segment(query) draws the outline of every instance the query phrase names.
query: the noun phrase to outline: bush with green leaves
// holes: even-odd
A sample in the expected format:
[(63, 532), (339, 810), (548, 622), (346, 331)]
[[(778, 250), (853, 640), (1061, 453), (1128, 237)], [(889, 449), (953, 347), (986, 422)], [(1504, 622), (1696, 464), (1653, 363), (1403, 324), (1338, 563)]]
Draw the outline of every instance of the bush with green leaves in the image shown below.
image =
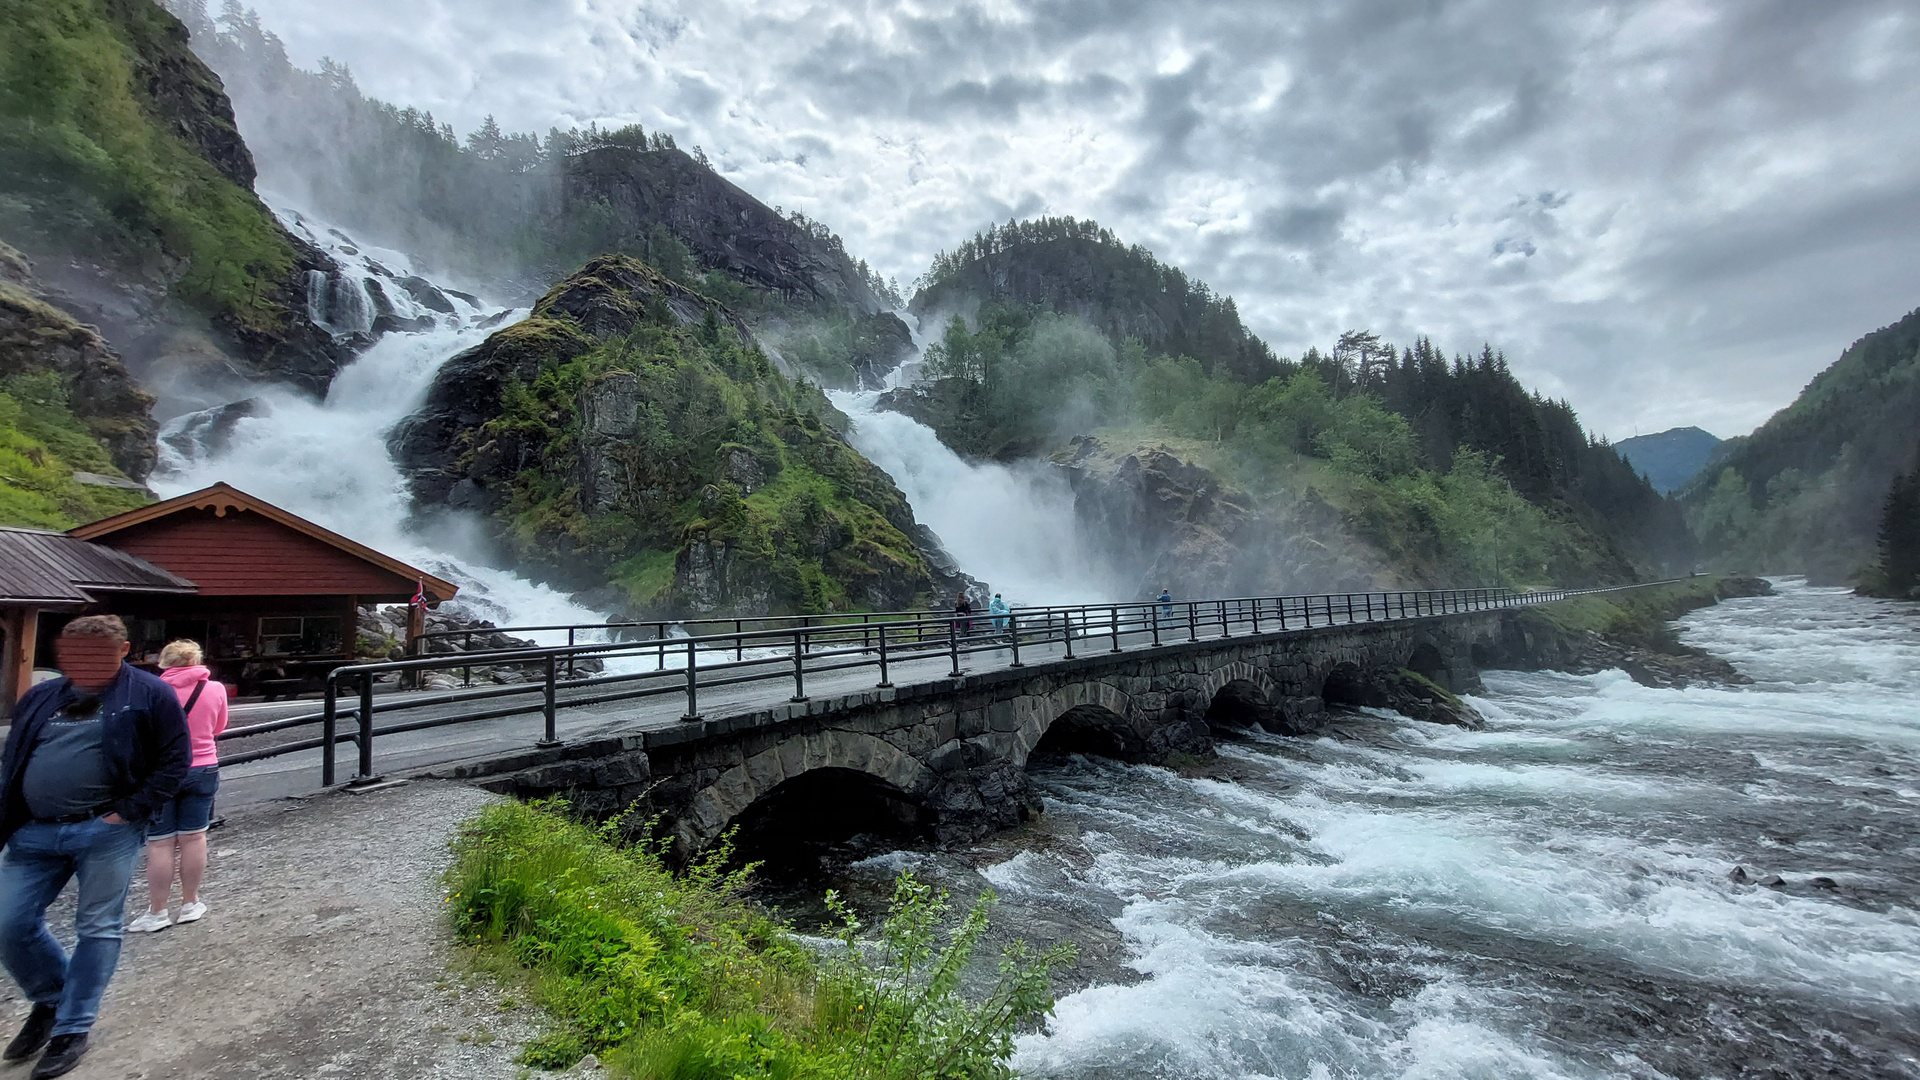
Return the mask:
[(725, 840), (678, 875), (668, 869), (661, 842), (624, 842), (632, 823), (622, 816), (599, 826), (570, 820), (562, 803), (500, 803), (487, 808), (460, 833), (446, 899), (456, 931), (484, 957), (526, 978), (553, 1025), (523, 1053), (526, 1064), (562, 1068), (589, 1051), (601, 1055), (617, 1075), (654, 1080), (853, 1078), (881, 1080), (980, 1080), (1009, 1076), (1014, 1034), (1052, 1012), (1049, 972), (1072, 956), (1070, 945), (1037, 952), (1017, 942), (1006, 949), (991, 987), (977, 1000), (963, 992), (962, 979), (987, 928), (992, 893), (983, 894), (950, 930), (948, 896), (905, 874), (898, 880), (889, 913), (872, 939), (840, 898), (828, 895), (839, 922), (837, 944), (825, 954), (808, 947), (741, 895), (753, 866), (729, 869), (734, 854)]

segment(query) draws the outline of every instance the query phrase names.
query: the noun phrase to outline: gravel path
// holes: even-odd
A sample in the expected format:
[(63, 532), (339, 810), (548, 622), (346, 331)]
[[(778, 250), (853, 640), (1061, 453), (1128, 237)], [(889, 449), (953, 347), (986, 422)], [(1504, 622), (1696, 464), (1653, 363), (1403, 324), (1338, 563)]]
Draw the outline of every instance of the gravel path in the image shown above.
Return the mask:
[[(520, 1046), (536, 1032), (534, 1009), (517, 1007), (492, 980), (464, 972), (443, 919), (440, 875), (450, 860), (447, 844), (458, 824), (494, 797), (463, 785), (423, 781), (354, 796), (344, 792), (264, 804), (229, 812), (226, 826), (210, 834), (213, 856), (203, 895), (213, 909), (206, 919), (153, 934), (130, 934), (93, 1035), (95, 1046), (72, 1077), (83, 1080), (207, 1077), (286, 1078), (511, 1078), (526, 1074), (513, 1060)], [(10, 980), (0, 974), (0, 1041), (10, 1037), (27, 1007)], [(72, 887), (49, 913), (56, 934), (71, 943)], [(144, 879), (136, 875), (128, 914), (145, 901)], [(25, 1066), (0, 1067), (0, 1080), (25, 1079)]]

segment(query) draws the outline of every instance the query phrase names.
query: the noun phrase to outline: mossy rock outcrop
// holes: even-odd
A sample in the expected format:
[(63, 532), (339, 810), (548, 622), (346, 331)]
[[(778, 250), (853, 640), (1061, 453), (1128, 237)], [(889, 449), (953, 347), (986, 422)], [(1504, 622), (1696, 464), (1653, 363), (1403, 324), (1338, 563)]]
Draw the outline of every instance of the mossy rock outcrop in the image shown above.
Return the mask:
[(602, 606), (647, 613), (740, 615), (905, 608), (947, 586), (913, 538), (923, 534), (896, 485), (843, 440), (834, 426), (842, 420), (816, 388), (781, 376), (742, 323), (722, 306), (627, 256), (603, 256), (549, 290), (525, 321), (503, 329), (441, 367), (423, 408), (395, 431), (391, 443), (423, 511), (442, 506), (478, 512), (519, 567), (563, 587), (587, 592)]
[(0, 242), (0, 524), (65, 528), (145, 504), (151, 497), (141, 485), (156, 463), (153, 398), (138, 388), (119, 359), (97, 332), (43, 301), (35, 290), (28, 261), (12, 248)]

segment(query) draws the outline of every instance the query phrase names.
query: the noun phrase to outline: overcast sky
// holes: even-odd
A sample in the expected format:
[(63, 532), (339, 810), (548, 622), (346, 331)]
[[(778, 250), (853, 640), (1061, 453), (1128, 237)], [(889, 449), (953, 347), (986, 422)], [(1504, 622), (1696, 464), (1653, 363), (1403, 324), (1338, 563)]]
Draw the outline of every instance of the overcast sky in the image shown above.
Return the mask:
[(509, 129), (638, 122), (704, 148), (721, 171), (766, 202), (802, 210), (840, 232), (853, 252), (906, 285), (940, 251), (991, 223), (1043, 213), (1091, 217), (1235, 297), (1252, 328), (1288, 356), (1360, 326), (1402, 343), (1423, 332), (1456, 352), (1494, 342), (1531, 386), (1571, 400), (1595, 430), (1616, 438), (1694, 423), (1725, 437), (1751, 430), (1856, 338), (1920, 305), (1920, 6), (1912, 0), (1745, 0), (1593, 4), (1564, 0), (1220, 0), (997, 0), (908, 4), (762, 0), (254, 0), (303, 67), (326, 55), (349, 65), (368, 94), (428, 109), (464, 133), (491, 112)]

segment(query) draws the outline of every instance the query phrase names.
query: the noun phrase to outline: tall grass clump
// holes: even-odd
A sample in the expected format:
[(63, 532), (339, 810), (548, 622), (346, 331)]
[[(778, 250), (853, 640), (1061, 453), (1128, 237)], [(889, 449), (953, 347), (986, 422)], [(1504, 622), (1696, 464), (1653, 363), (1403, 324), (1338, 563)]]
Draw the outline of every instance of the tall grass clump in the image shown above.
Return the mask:
[(730, 845), (722, 843), (679, 875), (667, 868), (658, 843), (622, 843), (623, 819), (596, 826), (568, 819), (563, 803), (490, 805), (458, 838), (447, 898), (457, 933), (488, 959), (523, 971), (554, 1026), (527, 1046), (523, 1060), (533, 1066), (564, 1067), (590, 1051), (601, 1055), (615, 1073), (645, 1080), (785, 1080), (810, 1077), (937, 1080), (1009, 1077), (1014, 1032), (1051, 1014), (1050, 970), (1071, 958), (1070, 945), (1037, 953), (1018, 941), (1004, 951), (994, 983), (980, 996), (963, 994), (962, 978), (987, 927), (992, 893), (983, 894), (950, 930), (948, 897), (904, 873), (897, 882), (889, 913), (871, 936), (838, 896), (827, 899), (839, 922), (837, 940), (824, 951), (808, 947), (740, 895), (751, 867), (729, 871)]

